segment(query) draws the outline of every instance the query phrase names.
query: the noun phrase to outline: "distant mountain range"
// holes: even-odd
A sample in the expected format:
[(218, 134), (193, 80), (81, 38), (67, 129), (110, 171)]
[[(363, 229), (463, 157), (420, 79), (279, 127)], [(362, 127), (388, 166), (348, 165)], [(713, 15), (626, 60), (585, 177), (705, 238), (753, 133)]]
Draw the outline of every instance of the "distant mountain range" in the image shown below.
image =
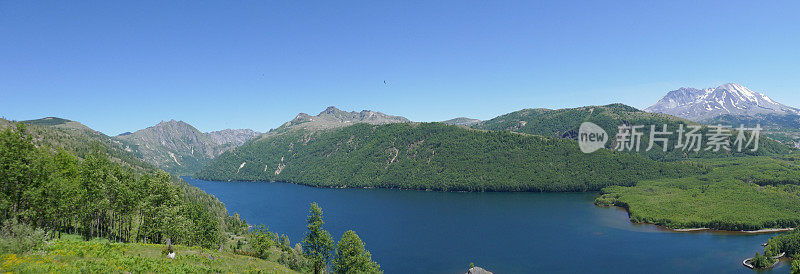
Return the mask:
[(369, 110), (363, 110), (359, 112), (352, 111), (350, 112), (343, 111), (333, 106), (329, 106), (325, 110), (314, 116), (304, 113), (299, 113), (295, 118), (276, 129), (276, 131), (280, 131), (292, 128), (294, 129), (301, 128), (309, 130), (316, 130), (334, 128), (360, 123), (377, 124), (384, 124), (410, 122), (410, 120), (404, 117), (388, 115), (383, 113)]
[(715, 88), (698, 89), (692, 88), (681, 88), (670, 92), (653, 105), (644, 110), (655, 113), (664, 113), (688, 119), (700, 123), (712, 125), (720, 124), (736, 127), (743, 125), (750, 127), (759, 125), (765, 130), (764, 135), (788, 145), (800, 148), (800, 109), (782, 104), (763, 94), (734, 83), (728, 83)]
[[(198, 178), (216, 180), (252, 180), (283, 181), (330, 187), (377, 187), (444, 190), (493, 191), (555, 191), (596, 190), (612, 181), (625, 185), (647, 177), (643, 175), (652, 172), (665, 176), (674, 167), (679, 174), (696, 172), (682, 165), (661, 166), (665, 162), (677, 162), (691, 158), (784, 154), (792, 152), (791, 148), (771, 140), (762, 141), (758, 152), (688, 152), (681, 150), (662, 151), (659, 146), (647, 152), (633, 153), (604, 150), (598, 154), (584, 154), (577, 150), (577, 130), (583, 122), (593, 122), (608, 130), (612, 141), (617, 126), (627, 124), (656, 125), (667, 124), (674, 130), (678, 124), (698, 124), (672, 115), (645, 112), (622, 104), (566, 109), (525, 109), (473, 124), (472, 128), (438, 123), (409, 122), (406, 118), (374, 112), (346, 112), (330, 107), (316, 116), (301, 114), (283, 125), (213, 159), (196, 174)], [(638, 170), (653, 169), (642, 173), (627, 173), (630, 166)], [(646, 146), (648, 137), (643, 135), (642, 142)], [(610, 174), (619, 171), (621, 178)], [(676, 136), (669, 141), (674, 145)], [(614, 147), (611, 141), (606, 147)]]
[(800, 115), (800, 109), (788, 106), (775, 101), (762, 93), (756, 92), (738, 84), (728, 83), (715, 88), (698, 89), (692, 88), (681, 88), (670, 92), (653, 105), (645, 109), (645, 111), (669, 114), (699, 122), (707, 121), (722, 115), (743, 116), (790, 115), (795, 116)]
[(261, 133), (248, 129), (229, 129), (205, 133), (201, 132), (194, 127), (182, 121), (169, 120), (161, 122), (154, 126), (139, 130), (129, 134), (113, 137), (125, 144), (127, 150), (134, 152), (147, 162), (155, 165), (171, 173), (182, 175), (192, 174), (204, 165), (209, 160), (226, 151), (236, 147)]
[[(703, 172), (696, 167), (677, 162), (669, 163), (654, 161), (633, 153), (619, 153), (608, 150), (593, 154), (584, 154), (578, 149), (577, 142), (571, 139), (536, 136), (502, 130), (490, 131), (437, 123), (410, 122), (405, 118), (373, 112), (346, 112), (330, 107), (316, 116), (301, 114), (277, 129), (267, 133), (213, 159), (196, 174), (196, 178), (216, 180), (251, 180), (282, 181), (329, 187), (371, 187), (458, 191), (579, 191), (596, 190), (608, 185), (629, 185), (641, 179), (661, 177), (675, 177)], [(645, 115), (667, 117), (668, 115), (639, 112)]]
[(412, 122), (405, 117), (388, 115), (383, 113), (369, 110), (363, 110), (359, 112), (352, 111), (350, 112), (343, 111), (333, 106), (330, 106), (315, 116), (304, 113), (300, 113), (293, 119), (274, 129), (255, 138), (259, 140), (268, 138), (286, 133), (300, 130), (310, 133), (317, 131), (344, 127), (360, 123), (372, 124), (374, 125)]
[(443, 121), (441, 122), (446, 124), (453, 125), (471, 126), (479, 123), (483, 121), (482, 120), (464, 117), (459, 117), (452, 119)]
[[(136, 156), (145, 162), (174, 174), (183, 175), (194, 174), (208, 163), (214, 163), (216, 170), (233, 167), (221, 166), (214, 159), (223, 154), (226, 162), (242, 160), (235, 169), (243, 169), (247, 162), (254, 162), (261, 157), (267, 157), (264, 150), (274, 151), (275, 142), (288, 142), (285, 149), (291, 153), (296, 146), (303, 146), (325, 135), (317, 132), (326, 132), (359, 124), (382, 125), (403, 123), (412, 125), (423, 124), (413, 122), (406, 118), (369, 110), (347, 112), (331, 106), (316, 115), (300, 113), (293, 119), (275, 129), (263, 134), (249, 129), (229, 129), (205, 133), (182, 121), (163, 121), (151, 127), (110, 137), (93, 130), (78, 122), (55, 117), (24, 121), (33, 125), (80, 132)], [(464, 117), (443, 121), (444, 124), (493, 131), (505, 131), (563, 139), (576, 139), (578, 126), (583, 122), (592, 122), (609, 131), (611, 141), (605, 147), (612, 148), (616, 126), (624, 124), (667, 124), (674, 127), (678, 124), (711, 123), (737, 124), (741, 122), (747, 124), (757, 123), (776, 128), (791, 127), (800, 130), (800, 110), (779, 103), (768, 97), (737, 84), (730, 83), (714, 88), (703, 89), (683, 88), (670, 92), (655, 104), (644, 111), (621, 104), (563, 109), (525, 109), (502, 115), (486, 121)], [(672, 160), (690, 157), (706, 157), (704, 151), (693, 156), (677, 151), (662, 152), (659, 148), (645, 154), (654, 160)], [(787, 149), (770, 140), (763, 143), (762, 154), (783, 153)], [(282, 158), (279, 163), (264, 165), (259, 169), (279, 175), (286, 166)], [(795, 145), (798, 141), (795, 135), (776, 135), (769, 136), (786, 144)], [(214, 171), (204, 170), (208, 178), (222, 178), (210, 175)], [(395, 136), (391, 138), (405, 138), (405, 136)], [(414, 134), (413, 130), (405, 133)]]
[[(112, 137), (107, 136), (84, 125), (79, 122), (56, 117), (47, 117), (41, 119), (22, 121), (27, 124), (35, 126), (34, 129), (41, 130), (52, 128), (61, 131), (45, 131), (52, 134), (64, 132), (81, 135), (83, 139), (93, 139), (101, 142), (112, 148), (122, 150), (133, 155), (147, 163), (174, 174), (181, 175), (187, 175), (192, 174), (198, 170), (207, 162), (222, 153), (239, 146), (261, 133), (248, 129), (228, 129), (205, 133), (182, 121), (163, 121), (154, 126), (133, 132), (128, 132)], [(52, 140), (50, 145), (69, 143), (54, 137), (62, 135), (55, 135), (46, 139)], [(1, 127), (10, 122), (3, 120), (0, 125)]]

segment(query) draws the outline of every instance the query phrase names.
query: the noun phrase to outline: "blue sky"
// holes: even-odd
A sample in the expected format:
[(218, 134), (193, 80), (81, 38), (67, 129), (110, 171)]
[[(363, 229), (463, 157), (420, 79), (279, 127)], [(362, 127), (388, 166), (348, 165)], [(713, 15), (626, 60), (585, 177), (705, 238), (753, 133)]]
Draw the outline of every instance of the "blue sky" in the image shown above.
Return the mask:
[(798, 1), (551, 1), (284, 1), (128, 1), (0, 1), (0, 114), (8, 119), (21, 120), (55, 116), (76, 120), (110, 135), (144, 128), (165, 119), (183, 120), (204, 131), (232, 128), (249, 128), (264, 131), (278, 126), (301, 112), (315, 114), (332, 104), (344, 110), (372, 109), (418, 121), (437, 121), (462, 116), (485, 119), (524, 108), (563, 108), (619, 102), (642, 108), (655, 102), (668, 91), (684, 86), (703, 88), (734, 81), (789, 105), (800, 107), (800, 25)]

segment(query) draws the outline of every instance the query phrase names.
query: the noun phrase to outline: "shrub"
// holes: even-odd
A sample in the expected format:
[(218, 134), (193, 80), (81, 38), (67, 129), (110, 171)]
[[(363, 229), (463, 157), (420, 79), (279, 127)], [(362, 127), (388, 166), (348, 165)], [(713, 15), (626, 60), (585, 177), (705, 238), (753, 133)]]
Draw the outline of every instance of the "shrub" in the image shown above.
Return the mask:
[(308, 259), (303, 256), (302, 253), (296, 251), (292, 249), (288, 249), (290, 250), (281, 253), (281, 257), (278, 259), (278, 263), (288, 266), (290, 269), (301, 272), (306, 269), (310, 269), (311, 265)]
[(19, 254), (34, 250), (38, 250), (44, 246), (46, 240), (50, 238), (48, 233), (41, 229), (34, 228), (26, 224), (16, 222), (16, 220), (11, 219), (5, 221), (0, 229), (0, 254), (12, 253)]

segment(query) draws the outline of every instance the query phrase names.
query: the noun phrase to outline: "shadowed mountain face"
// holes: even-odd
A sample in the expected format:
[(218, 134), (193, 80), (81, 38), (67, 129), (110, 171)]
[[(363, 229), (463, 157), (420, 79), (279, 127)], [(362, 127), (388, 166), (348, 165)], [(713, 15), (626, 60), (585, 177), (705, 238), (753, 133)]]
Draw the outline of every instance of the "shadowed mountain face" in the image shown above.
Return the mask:
[(670, 92), (653, 105), (645, 109), (645, 111), (669, 114), (698, 122), (702, 122), (723, 115), (745, 116), (768, 115), (800, 115), (800, 109), (787, 106), (777, 102), (763, 94), (753, 91), (736, 83), (730, 83), (714, 88), (701, 89), (689, 88), (683, 88)]
[(209, 160), (224, 152), (240, 145), (260, 133), (247, 129), (229, 129), (207, 133), (201, 132), (192, 126), (182, 121), (169, 120), (171, 121), (163, 121), (157, 125), (128, 134), (115, 137), (126, 145), (126, 149), (135, 152), (146, 161), (172, 173), (184, 175), (192, 173), (197, 170)]

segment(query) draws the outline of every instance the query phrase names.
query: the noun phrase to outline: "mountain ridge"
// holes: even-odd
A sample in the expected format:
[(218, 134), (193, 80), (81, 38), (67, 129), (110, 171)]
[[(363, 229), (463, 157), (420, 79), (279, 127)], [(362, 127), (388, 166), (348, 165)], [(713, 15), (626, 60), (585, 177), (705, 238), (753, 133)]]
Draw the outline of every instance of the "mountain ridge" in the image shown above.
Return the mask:
[(315, 116), (302, 112), (298, 114), (291, 120), (274, 129), (260, 135), (251, 140), (261, 140), (288, 132), (292, 131), (301, 130), (312, 132), (348, 126), (360, 123), (364, 123), (376, 125), (395, 123), (406, 123), (411, 121), (405, 117), (390, 115), (380, 112), (369, 110), (363, 110), (359, 112), (353, 111), (348, 112), (340, 110), (334, 106), (330, 106)]
[(779, 114), (800, 115), (800, 109), (781, 104), (765, 95), (735, 83), (727, 83), (714, 88), (700, 89), (684, 87), (669, 92), (654, 104), (644, 109), (646, 112), (663, 113), (672, 115), (698, 122), (714, 118), (721, 115), (744, 115), (749, 116), (754, 115)]
[(441, 122), (449, 125), (453, 125), (470, 126), (483, 122), (482, 120), (472, 118), (464, 117), (456, 117), (458, 118), (448, 119), (450, 120), (441, 121)]
[(136, 152), (142, 159), (171, 173), (182, 175), (190, 174), (194, 172), (211, 159), (226, 151), (238, 146), (261, 133), (248, 129), (229, 129), (205, 133), (201, 132), (193, 126), (183, 121), (177, 121), (173, 119), (167, 121), (162, 121), (155, 125), (127, 134), (113, 137), (126, 145), (126, 149)]

